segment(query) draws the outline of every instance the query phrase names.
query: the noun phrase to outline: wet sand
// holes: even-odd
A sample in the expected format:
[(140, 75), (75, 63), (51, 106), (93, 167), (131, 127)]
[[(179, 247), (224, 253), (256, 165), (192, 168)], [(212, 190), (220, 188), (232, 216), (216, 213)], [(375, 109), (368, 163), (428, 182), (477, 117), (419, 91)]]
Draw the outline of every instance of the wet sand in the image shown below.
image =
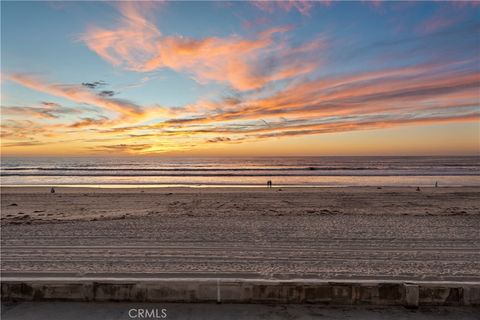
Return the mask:
[(1, 270), (8, 273), (65, 272), (77, 274), (94, 273), (153, 273), (186, 276), (233, 276), (271, 278), (364, 279), (382, 279), (480, 281), (480, 188), (422, 188), (419, 192), (412, 188), (202, 188), (110, 189), (58, 188), (52, 195), (49, 188), (24, 188), (2, 188), (2, 236)]

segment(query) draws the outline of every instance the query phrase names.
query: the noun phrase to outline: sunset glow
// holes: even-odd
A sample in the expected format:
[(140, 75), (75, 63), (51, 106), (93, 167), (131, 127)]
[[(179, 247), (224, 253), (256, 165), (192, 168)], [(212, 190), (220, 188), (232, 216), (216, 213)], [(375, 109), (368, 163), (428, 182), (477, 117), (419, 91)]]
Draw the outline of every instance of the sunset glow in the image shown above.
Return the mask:
[(238, 156), (260, 155), (414, 155), (447, 154), (474, 155), (480, 152), (480, 6), (474, 2), (429, 3), (397, 2), (308, 2), (302, 1), (252, 2), (2, 2), (2, 53), (1, 138), (2, 155), (193, 155)]

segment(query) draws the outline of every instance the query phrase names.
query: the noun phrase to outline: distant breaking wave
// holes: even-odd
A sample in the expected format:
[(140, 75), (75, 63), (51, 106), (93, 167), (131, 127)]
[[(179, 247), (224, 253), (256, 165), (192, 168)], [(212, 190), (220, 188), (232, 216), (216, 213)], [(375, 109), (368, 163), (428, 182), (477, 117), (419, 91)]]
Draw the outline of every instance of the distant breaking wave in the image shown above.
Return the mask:
[(438, 181), (440, 185), (480, 185), (480, 157), (464, 157), (446, 156), (444, 157), (291, 157), (251, 158), (126, 158), (118, 157), (102, 158), (2, 158), (0, 176), (2, 185), (85, 184), (164, 184), (193, 185), (262, 185), (268, 180), (273, 180), (276, 184), (291, 185), (337, 186), (358, 185), (433, 185)]
[(245, 172), (245, 173), (238, 172), (232, 173), (213, 173), (209, 172), (201, 173), (154, 173), (150, 172), (146, 173), (139, 172), (135, 173), (115, 172), (104, 172), (96, 174), (87, 172), (88, 173), (77, 173), (73, 174), (69, 172), (35, 173), (26, 172), (8, 173), (1, 173), (0, 176), (5, 177), (13, 176), (26, 177), (60, 177), (64, 176), (75, 177), (75, 176), (82, 177), (190, 177), (259, 177), (264, 176), (269, 177), (278, 176), (276, 177), (313, 176), (436, 176), (440, 175), (445, 176), (478, 176), (478, 173), (474, 172), (419, 172), (415, 171), (411, 172), (358, 172), (350, 172), (346, 170), (341, 172), (317, 172), (313, 174), (310, 174), (305, 171), (301, 172), (294, 172), (290, 173), (286, 172), (276, 173), (265, 172), (249, 173)]
[(175, 171), (183, 171), (187, 172), (192, 171), (267, 171), (302, 171), (325, 170), (331, 171), (334, 170), (378, 170), (382, 168), (370, 167), (298, 167), (282, 168), (284, 167), (268, 168), (263, 167), (261, 168), (87, 168), (63, 167), (65, 168), (41, 167), (32, 168), (26, 167), (16, 167), (12, 168), (2, 168), (3, 171), (24, 171), (28, 170), (47, 171)]

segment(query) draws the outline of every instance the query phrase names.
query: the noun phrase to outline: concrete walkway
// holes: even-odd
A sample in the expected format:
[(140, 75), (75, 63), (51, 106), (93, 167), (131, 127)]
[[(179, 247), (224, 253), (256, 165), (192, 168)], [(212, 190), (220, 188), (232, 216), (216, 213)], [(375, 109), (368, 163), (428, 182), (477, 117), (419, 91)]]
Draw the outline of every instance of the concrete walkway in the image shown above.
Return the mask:
[[(235, 319), (239, 320), (268, 319), (342, 319), (369, 320), (382, 320), (387, 319), (400, 320), (449, 320), (453, 319), (457, 320), (478, 319), (480, 308), (468, 307), (423, 307), (417, 310), (411, 310), (400, 307), (341, 306), (337, 307), (318, 305), (291, 305), (279, 304), (275, 305), (257, 304), (186, 304), (158, 303), (152, 304), (124, 303), (45, 302), (25, 302), (16, 304), (2, 304), (1, 319), (6, 320), (37, 320), (41, 319), (56, 320), (81, 320), (85, 319), (94, 320), (162, 319), (162, 314), (166, 315), (165, 319), (200, 320)], [(154, 317), (138, 318), (138, 309), (149, 310), (159, 309), (157, 313), (153, 312)], [(161, 309), (165, 309), (163, 314)]]

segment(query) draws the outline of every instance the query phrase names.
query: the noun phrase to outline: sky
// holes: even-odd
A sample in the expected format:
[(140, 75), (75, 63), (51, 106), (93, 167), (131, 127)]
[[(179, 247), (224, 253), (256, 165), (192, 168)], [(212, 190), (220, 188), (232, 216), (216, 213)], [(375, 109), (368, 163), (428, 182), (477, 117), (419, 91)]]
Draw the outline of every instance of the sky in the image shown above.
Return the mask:
[(89, 156), (93, 155), (246, 156), (416, 155), (478, 155), (480, 151), (480, 2), (357, 1), (353, 2), (318, 1), (289, 1), (143, 2), (1, 1), (1, 156)]

